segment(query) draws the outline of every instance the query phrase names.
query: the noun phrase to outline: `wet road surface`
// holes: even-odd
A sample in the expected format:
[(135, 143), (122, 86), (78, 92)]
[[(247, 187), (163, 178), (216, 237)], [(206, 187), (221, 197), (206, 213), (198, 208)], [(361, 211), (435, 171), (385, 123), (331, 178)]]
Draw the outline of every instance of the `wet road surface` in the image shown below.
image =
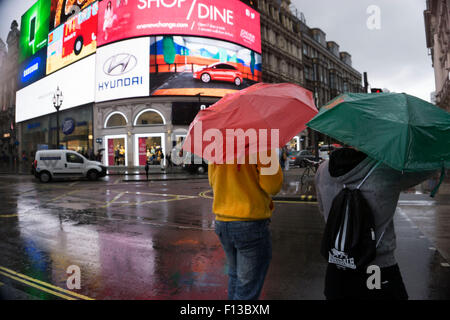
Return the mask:
[[(7, 299), (226, 299), (227, 282), (225, 256), (214, 230), (214, 217), (211, 211), (211, 191), (206, 179), (139, 182), (124, 182), (125, 176), (109, 176), (100, 181), (71, 181), (42, 184), (28, 175), (0, 175), (0, 297)], [(424, 195), (411, 193), (402, 196), (395, 222), (398, 245), (396, 255), (411, 299), (450, 299), (450, 269), (448, 262), (450, 243), (445, 231), (450, 227), (450, 197), (443, 195), (431, 201)], [(273, 257), (262, 293), (261, 299), (323, 299), (323, 280), (326, 265), (319, 251), (324, 222), (318, 212), (315, 202), (302, 202), (278, 201), (272, 220)], [(74, 264), (81, 269), (81, 289), (68, 289), (66, 269)]]

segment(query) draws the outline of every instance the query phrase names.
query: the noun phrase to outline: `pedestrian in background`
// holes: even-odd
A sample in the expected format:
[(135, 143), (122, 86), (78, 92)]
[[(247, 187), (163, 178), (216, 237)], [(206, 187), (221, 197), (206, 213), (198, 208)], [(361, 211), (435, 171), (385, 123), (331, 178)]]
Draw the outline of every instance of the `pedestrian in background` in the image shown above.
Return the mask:
[(272, 256), (272, 247), (269, 226), (270, 220), (274, 206), (271, 197), (279, 192), (282, 186), (283, 176), (275, 154), (275, 159), (270, 160), (277, 162), (278, 169), (275, 175), (261, 175), (261, 169), (269, 165), (262, 165), (258, 158), (257, 164), (249, 164), (248, 157), (244, 164), (209, 164), (208, 171), (209, 182), (214, 192), (213, 211), (216, 216), (215, 225), (215, 231), (219, 238), (226, 254), (228, 267), (228, 300), (253, 300), (259, 298)]
[(327, 221), (335, 196), (345, 187), (355, 189), (367, 177), (360, 189), (372, 212), (375, 226), (376, 258), (368, 264), (380, 267), (381, 281), (381, 288), (370, 290), (367, 285), (367, 280), (370, 275), (365, 272), (349, 269), (345, 270), (329, 262), (326, 273), (324, 294), (328, 300), (340, 299), (391, 299), (406, 300), (408, 297), (394, 253), (396, 246), (396, 240), (393, 219), (401, 191), (408, 189), (427, 179), (434, 172), (412, 173), (403, 173), (382, 164), (372, 170), (378, 162), (364, 153), (352, 148), (345, 147), (332, 152), (329, 160), (324, 161), (320, 166), (315, 177), (319, 210)]
[(287, 146), (285, 146), (281, 148), (280, 153), (280, 165), (282, 170), (286, 169), (285, 168), (286, 163), (288, 160), (287, 152), (286, 147)]
[(291, 150), (286, 145), (285, 150), (286, 148), (286, 154), (285, 165), (284, 167), (285, 171), (288, 171), (289, 169), (289, 157), (291, 154)]

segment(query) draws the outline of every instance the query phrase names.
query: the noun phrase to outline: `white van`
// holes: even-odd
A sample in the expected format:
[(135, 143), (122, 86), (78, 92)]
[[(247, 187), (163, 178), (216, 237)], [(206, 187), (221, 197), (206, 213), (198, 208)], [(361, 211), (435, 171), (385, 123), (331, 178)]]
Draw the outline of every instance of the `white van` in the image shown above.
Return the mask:
[(33, 164), (34, 170), (34, 175), (42, 182), (48, 182), (55, 178), (67, 178), (86, 177), (90, 180), (96, 180), (100, 177), (104, 177), (106, 174), (106, 167), (101, 164), (100, 162), (88, 160), (80, 154), (74, 151), (68, 150), (60, 150), (56, 149), (54, 150), (40, 150), (36, 152), (35, 159)]

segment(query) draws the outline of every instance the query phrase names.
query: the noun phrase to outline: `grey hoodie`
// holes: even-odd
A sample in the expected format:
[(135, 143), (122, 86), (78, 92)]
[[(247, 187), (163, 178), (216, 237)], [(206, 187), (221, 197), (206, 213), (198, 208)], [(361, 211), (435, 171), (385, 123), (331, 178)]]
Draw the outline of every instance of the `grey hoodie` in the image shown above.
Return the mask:
[[(399, 197), (401, 191), (410, 188), (427, 179), (434, 172), (414, 173), (402, 173), (381, 163), (372, 173), (360, 188), (361, 192), (368, 202), (372, 210), (374, 217), (377, 242), (384, 230), (384, 234), (379, 243), (376, 253), (376, 259), (370, 264), (382, 267), (388, 267), (396, 264), (394, 253), (396, 246), (396, 237), (394, 227), (393, 218)], [(322, 163), (317, 171), (315, 179), (319, 209), (325, 220), (327, 220), (333, 199), (342, 189), (344, 184), (350, 189), (354, 189), (364, 178), (376, 163), (374, 159), (367, 157), (347, 173), (337, 177), (332, 177), (329, 172), (329, 160)]]

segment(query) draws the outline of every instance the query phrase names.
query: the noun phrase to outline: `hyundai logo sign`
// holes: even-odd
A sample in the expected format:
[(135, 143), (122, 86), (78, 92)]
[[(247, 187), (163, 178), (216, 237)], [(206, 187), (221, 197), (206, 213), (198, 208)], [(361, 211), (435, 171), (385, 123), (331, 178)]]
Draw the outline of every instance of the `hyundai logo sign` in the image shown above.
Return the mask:
[(130, 54), (123, 53), (117, 54), (111, 57), (104, 63), (103, 70), (105, 74), (112, 76), (118, 76), (126, 73), (132, 70), (136, 67), (137, 63), (136, 57)]

